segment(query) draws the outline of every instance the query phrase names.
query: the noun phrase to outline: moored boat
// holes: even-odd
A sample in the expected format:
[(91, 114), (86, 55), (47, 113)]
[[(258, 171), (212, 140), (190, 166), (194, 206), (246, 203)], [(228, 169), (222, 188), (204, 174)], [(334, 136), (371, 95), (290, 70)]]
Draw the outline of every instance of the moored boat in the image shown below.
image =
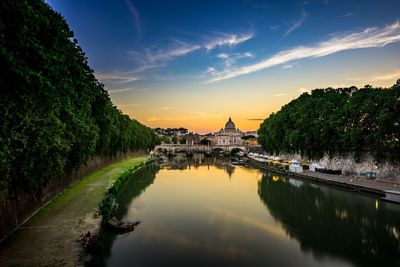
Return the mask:
[(118, 231), (119, 232), (126, 232), (133, 231), (138, 224), (140, 224), (140, 221), (137, 221), (133, 223), (123, 222), (118, 219), (114, 216), (110, 216), (107, 220), (107, 225), (114, 230)]
[(297, 160), (292, 160), (290, 163), (289, 167), (289, 171), (291, 172), (295, 172), (298, 173), (303, 172), (303, 168)]

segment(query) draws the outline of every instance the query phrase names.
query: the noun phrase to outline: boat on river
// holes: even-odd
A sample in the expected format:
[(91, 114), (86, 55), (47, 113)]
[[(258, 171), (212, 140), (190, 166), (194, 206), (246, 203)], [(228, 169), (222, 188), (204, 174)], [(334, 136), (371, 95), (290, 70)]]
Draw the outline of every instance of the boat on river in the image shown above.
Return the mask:
[(110, 216), (107, 220), (107, 225), (112, 229), (119, 232), (126, 232), (133, 231), (138, 224), (140, 224), (140, 221), (132, 222), (134, 223), (123, 222), (118, 219), (114, 216)]
[(303, 168), (297, 160), (292, 160), (290, 163), (289, 167), (289, 171), (291, 172), (295, 172), (299, 173), (303, 172)]

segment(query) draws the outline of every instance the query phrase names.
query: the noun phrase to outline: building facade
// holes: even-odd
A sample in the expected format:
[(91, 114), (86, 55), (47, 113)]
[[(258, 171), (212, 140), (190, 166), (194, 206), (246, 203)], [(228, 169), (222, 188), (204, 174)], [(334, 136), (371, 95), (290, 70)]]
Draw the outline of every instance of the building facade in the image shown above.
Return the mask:
[(231, 118), (229, 118), (224, 127), (213, 135), (209, 137), (209, 138), (213, 145), (243, 145), (243, 141), (242, 138), (244, 134), (244, 133), (237, 128), (236, 127), (235, 123), (233, 122)]

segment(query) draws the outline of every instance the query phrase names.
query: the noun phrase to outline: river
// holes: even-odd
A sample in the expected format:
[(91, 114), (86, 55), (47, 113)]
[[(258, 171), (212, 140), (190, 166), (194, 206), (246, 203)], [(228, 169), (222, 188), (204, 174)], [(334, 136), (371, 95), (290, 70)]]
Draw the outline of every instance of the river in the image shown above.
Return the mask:
[(103, 252), (95, 257), (93, 262), (97, 265), (114, 266), (400, 266), (400, 206), (380, 201), (373, 196), (356, 193), (324, 185), (319, 185), (248, 167), (231, 165), (226, 158), (205, 158), (199, 154), (192, 158), (177, 158), (161, 166), (153, 165), (138, 172), (125, 186), (118, 199), (120, 204), (116, 216), (125, 221), (141, 220), (141, 224), (132, 232), (120, 235), (104, 230), (103, 237)]

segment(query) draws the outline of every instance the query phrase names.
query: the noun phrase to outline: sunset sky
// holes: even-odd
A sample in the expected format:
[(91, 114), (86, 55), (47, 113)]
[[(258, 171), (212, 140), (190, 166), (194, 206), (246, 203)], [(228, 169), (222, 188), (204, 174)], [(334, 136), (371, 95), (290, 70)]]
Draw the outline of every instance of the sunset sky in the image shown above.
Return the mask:
[(392, 86), (400, 75), (400, 1), (368, 0), (353, 1), (325, 0), (294, 1), (230, 0), (225, 1), (101, 0), (46, 0), (50, 5), (64, 16), (89, 59), (89, 64), (95, 71), (97, 78), (104, 83), (114, 103), (125, 113), (151, 127), (185, 127), (192, 131), (204, 133), (219, 130), (230, 116), (241, 130), (256, 130), (263, 119), (302, 93), (316, 88), (371, 85), (376, 86)]

